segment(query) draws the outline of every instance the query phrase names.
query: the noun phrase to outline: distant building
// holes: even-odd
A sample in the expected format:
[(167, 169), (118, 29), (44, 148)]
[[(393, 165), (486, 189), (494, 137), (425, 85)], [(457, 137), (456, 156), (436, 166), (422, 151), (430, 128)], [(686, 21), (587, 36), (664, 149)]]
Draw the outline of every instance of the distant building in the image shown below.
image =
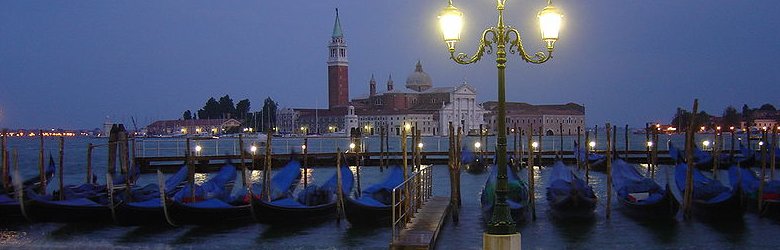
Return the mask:
[(194, 120), (165, 120), (155, 121), (146, 127), (146, 131), (148, 135), (168, 135), (181, 134), (185, 135), (190, 134), (208, 134), (215, 135), (224, 133), (224, 132), (241, 126), (241, 122), (234, 119), (196, 119)]
[(330, 53), (328, 59), (328, 86), (329, 100), (328, 109), (283, 108), (277, 114), (277, 132), (284, 134), (317, 134), (342, 132), (348, 136), (354, 132), (366, 135), (376, 135), (380, 133), (379, 127), (388, 126), (390, 134), (400, 134), (402, 128), (407, 124), (421, 131), (422, 135), (447, 135), (450, 122), (456, 129), (461, 128), (466, 132), (477, 129), (484, 123), (483, 118), (487, 112), (476, 102), (476, 90), (466, 82), (455, 87), (444, 87), (434, 88), (431, 77), (423, 71), (422, 64), (418, 61), (413, 72), (407, 77), (404, 88), (395, 88), (392, 76), (388, 77), (386, 91), (379, 93), (373, 75), (369, 83), (369, 95), (356, 98), (348, 102), (348, 71), (347, 48), (337, 12), (332, 35), (328, 48)]
[[(546, 135), (560, 135), (559, 131), (562, 125), (562, 133), (565, 135), (576, 135), (578, 127), (585, 131), (585, 110), (584, 106), (578, 104), (572, 103), (561, 105), (533, 105), (525, 103), (506, 102), (506, 125), (508, 134), (515, 126), (523, 130), (523, 134), (531, 128), (534, 128), (534, 134), (538, 134), (540, 126)], [(488, 126), (489, 131), (496, 134), (497, 102), (492, 101), (483, 103), (482, 106), (490, 112), (485, 116)]]

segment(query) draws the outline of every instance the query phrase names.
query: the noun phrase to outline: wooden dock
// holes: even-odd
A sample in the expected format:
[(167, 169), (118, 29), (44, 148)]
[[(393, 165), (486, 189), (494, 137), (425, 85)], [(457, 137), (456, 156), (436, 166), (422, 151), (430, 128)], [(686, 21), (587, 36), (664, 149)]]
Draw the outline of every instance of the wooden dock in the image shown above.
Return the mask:
[(450, 199), (446, 197), (437, 196), (426, 202), (420, 210), (416, 213), (414, 217), (399, 234), (397, 238), (393, 240), (390, 245), (390, 249), (434, 249), (438, 234), (450, 210)]
[[(185, 156), (162, 156), (134, 157), (135, 162), (140, 166), (142, 173), (153, 173), (160, 168), (163, 172), (170, 173), (174, 172), (185, 162)], [(240, 155), (215, 155), (213, 156), (193, 156), (192, 159), (199, 171), (211, 172), (216, 171), (228, 160), (232, 160), (234, 165), (239, 165)], [(306, 157), (309, 166), (334, 166), (337, 160), (334, 153), (309, 153)], [(448, 152), (421, 152), (421, 162), (425, 165), (445, 165), (449, 162)], [(380, 162), (380, 153), (376, 152), (359, 153), (361, 166), (378, 166)], [(282, 167), (289, 159), (296, 158), (303, 161), (304, 154), (273, 154), (272, 159), (272, 167)], [(628, 157), (624, 157), (629, 163), (647, 163), (646, 151), (628, 151)], [(556, 151), (543, 151), (541, 155), (541, 164), (544, 166), (552, 164), (556, 159)], [(263, 155), (252, 156), (248, 154), (245, 158), (245, 164), (251, 169), (253, 159), (257, 163), (255, 167), (263, 167)], [(389, 164), (401, 164), (402, 152), (385, 152)], [(668, 151), (659, 151), (658, 163), (667, 165), (675, 163), (668, 155)], [(562, 160), (568, 164), (574, 164), (576, 160), (570, 151), (564, 151)], [(495, 152), (484, 152), (485, 157), (491, 163)], [(357, 154), (349, 154), (345, 156), (352, 161)], [(527, 162), (527, 154), (522, 157), (522, 162)], [(729, 153), (725, 149), (723, 153)]]

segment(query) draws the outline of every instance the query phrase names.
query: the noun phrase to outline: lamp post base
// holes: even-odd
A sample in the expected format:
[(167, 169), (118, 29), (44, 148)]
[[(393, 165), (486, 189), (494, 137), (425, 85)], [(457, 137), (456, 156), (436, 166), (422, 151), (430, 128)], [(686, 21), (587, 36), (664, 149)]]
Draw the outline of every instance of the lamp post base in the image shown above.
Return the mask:
[(517, 249), (521, 249), (521, 237), (520, 233), (516, 233), (507, 235), (499, 235), (484, 233), (483, 236), (483, 249), (488, 250), (492, 250)]

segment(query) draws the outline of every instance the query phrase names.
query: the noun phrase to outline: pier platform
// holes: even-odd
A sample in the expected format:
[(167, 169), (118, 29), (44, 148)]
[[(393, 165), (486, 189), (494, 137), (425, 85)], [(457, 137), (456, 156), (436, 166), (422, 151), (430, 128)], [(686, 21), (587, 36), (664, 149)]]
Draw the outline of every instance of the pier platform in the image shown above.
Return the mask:
[(448, 197), (435, 196), (430, 199), (414, 216), (404, 229), (400, 232), (398, 237), (391, 242), (390, 249), (434, 249), (439, 232), (450, 210), (450, 201)]
[[(142, 173), (154, 173), (158, 168), (165, 172), (175, 172), (184, 162), (186, 158), (182, 156), (150, 156), (146, 157), (135, 157), (135, 162), (140, 166)], [(335, 153), (310, 153), (305, 156), (301, 154), (274, 154), (272, 158), (272, 167), (283, 166), (290, 159), (295, 158), (302, 161), (305, 157), (309, 167), (324, 166), (334, 166), (336, 162)], [(236, 166), (240, 165), (240, 155), (215, 155), (213, 156), (193, 156), (192, 159), (199, 171), (209, 172), (216, 171), (227, 161), (231, 161)], [(365, 152), (358, 154), (350, 153), (345, 155), (352, 165), (358, 158), (361, 166), (378, 166), (382, 157), (379, 152)], [(421, 152), (421, 161), (423, 165), (446, 165), (449, 160), (449, 152)], [(646, 151), (629, 151), (626, 158), (623, 150), (620, 154), (627, 162), (640, 164), (647, 163), (647, 156)], [(542, 151), (540, 158), (542, 166), (550, 165), (557, 159), (556, 155), (561, 153), (554, 151)], [(252, 161), (255, 160), (255, 168), (263, 167), (263, 155), (257, 155), (253, 157), (247, 153), (244, 160), (246, 167), (253, 169)], [(384, 156), (390, 165), (402, 163), (402, 152), (384, 152)], [(658, 151), (658, 163), (667, 165), (675, 163), (668, 155), (668, 151)], [(576, 164), (576, 159), (571, 151), (563, 151), (561, 159), (567, 164)], [(488, 161), (492, 162), (495, 152), (483, 152)], [(522, 157), (522, 162), (527, 162), (527, 154)], [(412, 153), (408, 153), (408, 158), (412, 159)]]

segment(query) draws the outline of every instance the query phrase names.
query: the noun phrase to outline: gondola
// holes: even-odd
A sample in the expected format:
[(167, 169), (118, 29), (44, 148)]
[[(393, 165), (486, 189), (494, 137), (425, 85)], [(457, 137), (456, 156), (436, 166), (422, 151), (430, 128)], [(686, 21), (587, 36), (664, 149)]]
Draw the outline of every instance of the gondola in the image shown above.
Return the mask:
[[(742, 201), (742, 192), (740, 187), (739, 178), (730, 178), (731, 188), (724, 186), (720, 181), (709, 178), (705, 176), (697, 169), (693, 169), (693, 192), (692, 201), (694, 213), (705, 218), (737, 218), (742, 216), (744, 212)], [(684, 194), (686, 183), (686, 173), (688, 166), (684, 163), (679, 163), (675, 168), (675, 181), (680, 193)]]
[[(337, 211), (337, 188), (337, 174), (335, 174), (323, 184), (319, 186), (311, 184), (305, 189), (300, 192), (297, 197), (289, 196), (269, 201), (267, 198), (253, 196), (251, 201), (254, 212), (258, 221), (264, 223), (282, 225), (288, 225), (291, 223), (310, 223), (333, 218)], [(346, 165), (338, 168), (341, 173), (341, 186), (342, 192), (347, 194), (351, 191), (354, 181), (352, 172)]]
[[(581, 159), (582, 164), (589, 164), (590, 170), (597, 171), (606, 171), (606, 156), (602, 154), (597, 154), (592, 152), (587, 154), (583, 149), (579, 147), (578, 143), (575, 140), (574, 144), (575, 156), (577, 159)], [(587, 157), (587, 163), (585, 161)]]
[[(702, 170), (711, 171), (714, 163), (714, 158), (710, 152), (706, 152), (702, 150), (695, 146), (693, 146), (693, 152), (694, 160), (696, 168)], [(677, 162), (686, 162), (685, 155), (685, 151), (677, 148), (669, 141), (669, 155), (671, 159)], [(720, 154), (720, 163), (728, 163), (730, 160), (728, 154)], [(720, 169), (727, 169), (728, 164), (720, 164)]]
[(675, 216), (679, 208), (679, 203), (673, 194), (668, 184), (663, 188), (653, 180), (642, 175), (635, 166), (631, 165), (620, 159), (612, 161), (612, 172), (613, 186), (617, 195), (617, 199), (624, 207), (623, 211), (636, 218), (653, 219), (671, 218)]
[(230, 196), (235, 179), (237, 175), (237, 170), (232, 164), (228, 163), (217, 172), (216, 175), (200, 185), (187, 185), (170, 199), (169, 205), (170, 217), (175, 225), (184, 224), (205, 224), (224, 223), (236, 221), (238, 222), (251, 220), (251, 210), (248, 203), (230, 204)]
[(757, 201), (759, 194), (759, 190), (760, 180), (754, 171), (750, 169), (733, 166), (729, 168), (729, 174), (730, 178), (740, 178), (740, 186), (747, 203), (746, 207), (754, 209), (762, 215), (775, 218), (780, 218), (780, 180), (771, 180), (764, 183), (762, 195), (762, 206), (760, 209), (756, 209), (758, 205)]
[[(131, 198), (125, 199), (115, 207), (115, 211), (118, 225), (162, 225), (167, 224), (165, 213), (161, 199), (161, 190), (165, 193), (165, 197), (170, 197), (179, 192), (186, 182), (188, 171), (188, 167), (183, 164), (178, 171), (163, 182), (163, 188), (161, 189), (158, 183), (153, 183), (133, 190)], [(158, 177), (162, 183), (162, 175), (158, 172)]]
[[(24, 193), (36, 192), (33, 190), (40, 188), (40, 175), (39, 175), (16, 184), (12, 178), (9, 178), (12, 184), (10, 190), (4, 190), (0, 195), (0, 220), (5, 221), (17, 221), (24, 220), (25, 215), (21, 206), (18, 195), (24, 196)], [(50, 155), (49, 163), (44, 172), (45, 179), (50, 180), (54, 175), (56, 168), (53, 158)], [(29, 205), (28, 199), (22, 197), (24, 205)], [(48, 185), (49, 181), (44, 183)]]
[[(251, 194), (259, 199), (263, 197), (261, 183), (255, 183), (243, 189), (235, 195), (230, 196), (230, 190), (224, 187), (230, 186), (236, 175), (235, 167), (228, 165), (223, 167), (219, 174), (202, 185), (205, 189), (216, 190), (221, 194), (201, 195), (200, 200), (187, 202), (176, 201), (174, 196), (174, 202), (169, 203), (173, 222), (177, 224), (222, 224), (231, 222), (242, 223), (255, 220), (252, 217), (252, 208), (250, 204), (249, 188), (251, 188)], [(270, 192), (272, 199), (276, 199), (289, 196), (295, 187), (294, 183), (299, 179), (301, 164), (297, 161), (291, 161), (271, 178), (271, 187)], [(187, 189), (182, 191), (186, 197)]]
[(597, 202), (597, 198), (594, 193), (592, 187), (580, 178), (559, 160), (554, 163), (551, 170), (547, 192), (547, 200), (550, 206), (550, 211), (552, 216), (559, 219), (586, 219), (593, 218), (594, 212)]
[(461, 161), (465, 167), (466, 172), (472, 174), (481, 174), (485, 172), (488, 166), (487, 162), (483, 156), (468, 149), (468, 147), (464, 147), (461, 151)]
[(403, 183), (403, 169), (399, 166), (394, 166), (389, 168), (388, 172), (383, 180), (362, 190), (362, 193), (359, 189), (353, 196), (346, 197), (345, 208), (345, 214), (348, 221), (354, 225), (374, 225), (387, 226), (391, 225), (392, 215), (392, 189)]
[[(508, 190), (506, 197), (506, 202), (509, 206), (512, 219), (518, 224), (526, 222), (529, 212), (529, 200), (528, 187), (526, 183), (518, 177), (517, 173), (510, 167), (507, 171), (507, 184)], [(496, 203), (495, 192), (497, 185), (497, 173), (498, 168), (495, 167), (491, 169), (490, 174), (482, 191), (480, 199), (481, 203), (483, 217), (485, 221), (489, 221)]]
[[(110, 189), (105, 185), (98, 184), (93, 175), (93, 182), (79, 185), (68, 185), (52, 194), (38, 194), (34, 192), (26, 192), (29, 199), (29, 205), (27, 209), (28, 216), (34, 221), (49, 222), (78, 223), (110, 223), (115, 221), (115, 216), (113, 208), (118, 200), (112, 198), (118, 193), (116, 189)], [(122, 185), (128, 182), (132, 184), (137, 176), (134, 167), (129, 170), (130, 174), (127, 176), (121, 176), (115, 180), (109, 180), (114, 185)], [(127, 181), (123, 178), (131, 178)], [(61, 195), (62, 199), (58, 199)]]

